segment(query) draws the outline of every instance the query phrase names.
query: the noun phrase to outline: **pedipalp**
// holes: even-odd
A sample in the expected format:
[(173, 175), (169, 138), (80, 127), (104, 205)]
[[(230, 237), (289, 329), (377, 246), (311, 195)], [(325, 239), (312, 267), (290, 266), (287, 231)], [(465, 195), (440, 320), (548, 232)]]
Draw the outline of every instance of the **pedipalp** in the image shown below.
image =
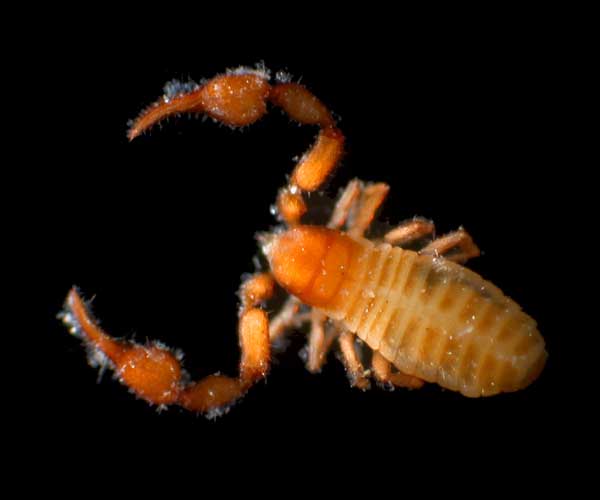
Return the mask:
[(241, 352), (241, 358), (238, 378), (212, 374), (198, 382), (187, 383), (180, 361), (181, 357), (159, 343), (142, 344), (114, 339), (100, 328), (77, 290), (73, 288), (68, 294), (61, 317), (72, 333), (81, 338), (91, 353), (106, 357), (109, 366), (114, 372), (116, 377), (138, 397), (158, 406), (177, 404), (189, 410), (213, 416), (225, 411), (254, 384), (266, 376), (270, 365), (270, 348), (268, 318), (265, 312), (254, 305), (268, 299), (273, 289), (264, 284), (264, 275), (259, 274), (247, 281), (241, 295), (252, 289), (251, 298), (245, 300), (241, 310), (238, 330)]

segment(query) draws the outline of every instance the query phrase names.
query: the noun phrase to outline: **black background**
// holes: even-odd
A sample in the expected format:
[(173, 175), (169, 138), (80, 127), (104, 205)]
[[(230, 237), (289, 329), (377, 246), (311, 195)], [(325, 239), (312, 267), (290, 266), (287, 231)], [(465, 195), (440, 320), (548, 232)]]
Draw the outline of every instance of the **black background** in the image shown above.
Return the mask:
[[(503, 449), (516, 458), (555, 445), (567, 382), (563, 373), (565, 332), (559, 318), (560, 301), (547, 277), (556, 255), (550, 249), (555, 228), (568, 213), (558, 206), (556, 194), (565, 188), (555, 169), (561, 154), (552, 132), (558, 105), (552, 105), (557, 70), (552, 61), (561, 53), (555, 37), (526, 22), (495, 23), (486, 17), (477, 23), (407, 22), (380, 30), (378, 21), (366, 20), (364, 26), (341, 33), (335, 24), (292, 30), (285, 39), (274, 33), (257, 38), (249, 31), (200, 29), (181, 37), (135, 32), (116, 36), (108, 26), (88, 32), (82, 25), (55, 31), (30, 68), (39, 74), (43, 91), (38, 98), (38, 126), (28, 129), (29, 146), (23, 153), (22, 170), (27, 196), (20, 203), (28, 218), (27, 231), (33, 276), (27, 283), (43, 301), (44, 323), (35, 342), (35, 394), (31, 394), (35, 435), (51, 449), (62, 445), (118, 455), (125, 449), (143, 461), (146, 449), (171, 450), (174, 458), (183, 450), (222, 463), (251, 456), (268, 463), (306, 451), (324, 467), (333, 453), (341, 460), (378, 462), (382, 450), (392, 449), (410, 463), (412, 457), (451, 462), (456, 449), (470, 449), (470, 462), (477, 463), (490, 450)], [(332, 354), (321, 375), (309, 375), (298, 355), (305, 339), (295, 334), (286, 352), (277, 355), (267, 382), (259, 384), (225, 416), (213, 422), (175, 408), (160, 413), (134, 397), (108, 375), (97, 385), (97, 372), (87, 365), (83, 349), (55, 317), (70, 286), (79, 285), (107, 332), (140, 340), (158, 339), (185, 352), (185, 366), (195, 379), (216, 371), (235, 374), (239, 355), (236, 334), (237, 289), (242, 273), (254, 271), (255, 233), (274, 226), (269, 208), (294, 165), (292, 158), (308, 148), (317, 130), (292, 124), (277, 111), (242, 132), (197, 119), (175, 118), (130, 143), (126, 140), (127, 121), (161, 95), (163, 83), (174, 78), (200, 80), (229, 68), (261, 62), (273, 71), (288, 70), (334, 111), (347, 138), (346, 157), (324, 191), (331, 199), (350, 178), (387, 182), (392, 189), (379, 218), (393, 224), (418, 214), (434, 220), (440, 234), (464, 225), (485, 254), (468, 265), (500, 287), (537, 320), (551, 357), (538, 382), (518, 393), (473, 400), (431, 385), (420, 391), (351, 390), (341, 365)]]

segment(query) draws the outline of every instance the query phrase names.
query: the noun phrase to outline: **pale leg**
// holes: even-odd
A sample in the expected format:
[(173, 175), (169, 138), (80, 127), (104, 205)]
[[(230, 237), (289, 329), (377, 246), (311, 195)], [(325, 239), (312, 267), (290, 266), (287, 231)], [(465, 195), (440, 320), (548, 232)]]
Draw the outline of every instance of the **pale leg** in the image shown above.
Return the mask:
[(415, 389), (421, 388), (424, 384), (424, 381), (416, 377), (405, 374), (399, 371), (392, 373), (392, 364), (377, 351), (373, 351), (372, 366), (374, 377), (380, 382), (384, 384), (390, 384), (394, 387), (401, 387)]
[(364, 369), (355, 347), (355, 335), (347, 330), (341, 333), (339, 337), (339, 342), (344, 364), (352, 387), (356, 387), (360, 389), (365, 390), (371, 386), (367, 376), (368, 374)]
[(334, 229), (339, 229), (343, 227), (349, 216), (351, 211), (355, 206), (361, 194), (361, 182), (357, 179), (351, 180), (342, 193), (334, 209), (327, 227)]
[(435, 228), (433, 222), (422, 218), (415, 218), (415, 219), (402, 223), (399, 226), (385, 234), (384, 238), (387, 243), (398, 246), (406, 245), (407, 244), (420, 239), (426, 236), (434, 234)]
[[(480, 255), (480, 250), (466, 231), (461, 229), (452, 232), (433, 241), (420, 251), (421, 254), (434, 255), (443, 255), (445, 259), (460, 263), (464, 263), (469, 259)], [(457, 252), (449, 255), (444, 255), (456, 248)]]
[(371, 223), (377, 211), (385, 199), (389, 191), (389, 185), (382, 183), (368, 185), (363, 188), (356, 210), (351, 215), (348, 226), (348, 233), (354, 237), (363, 236)]

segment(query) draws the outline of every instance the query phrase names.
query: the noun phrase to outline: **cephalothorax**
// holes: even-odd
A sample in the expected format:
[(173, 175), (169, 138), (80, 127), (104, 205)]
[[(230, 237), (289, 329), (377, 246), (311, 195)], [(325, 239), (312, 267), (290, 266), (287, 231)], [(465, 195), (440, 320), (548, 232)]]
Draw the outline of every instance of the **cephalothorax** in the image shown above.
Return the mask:
[[(331, 346), (337, 341), (353, 386), (363, 389), (369, 387), (369, 376), (390, 387), (419, 388), (426, 380), (471, 397), (492, 395), (524, 388), (540, 374), (546, 359), (545, 345), (534, 321), (496, 287), (461, 265), (480, 252), (463, 228), (432, 241), (417, 252), (400, 248), (434, 233), (433, 223), (418, 217), (386, 233), (382, 242), (372, 242), (362, 237), (388, 192), (387, 184), (351, 181), (341, 194), (326, 227), (301, 224), (307, 209), (303, 193), (317, 190), (333, 170), (343, 153), (344, 137), (326, 107), (303, 86), (281, 77), (272, 85), (267, 70), (242, 68), (220, 75), (199, 86), (170, 84), (164, 97), (144, 111), (132, 124), (128, 134), (131, 140), (163, 118), (181, 112), (203, 113), (230, 126), (246, 126), (264, 116), (268, 102), (283, 109), (291, 118), (302, 124), (317, 125), (320, 129), (315, 145), (298, 161), (288, 185), (280, 190), (277, 200), (277, 211), (286, 228), (258, 237), (271, 270), (254, 274), (240, 286), (239, 337), (242, 354), (238, 378), (214, 374), (198, 382), (185, 382), (178, 356), (158, 343), (143, 345), (115, 340), (100, 329), (75, 288), (69, 292), (61, 318), (71, 331), (83, 339), (96, 359), (101, 358), (113, 368), (120, 381), (140, 397), (155, 405), (177, 404), (195, 412), (216, 415), (240, 398), (253, 384), (265, 377), (270, 366), (270, 345), (291, 328), (310, 322), (307, 367), (312, 372), (319, 371)], [(291, 295), (271, 320), (259, 305), (271, 297), (276, 283)], [(356, 345), (357, 337), (372, 349), (371, 369), (365, 370)]]

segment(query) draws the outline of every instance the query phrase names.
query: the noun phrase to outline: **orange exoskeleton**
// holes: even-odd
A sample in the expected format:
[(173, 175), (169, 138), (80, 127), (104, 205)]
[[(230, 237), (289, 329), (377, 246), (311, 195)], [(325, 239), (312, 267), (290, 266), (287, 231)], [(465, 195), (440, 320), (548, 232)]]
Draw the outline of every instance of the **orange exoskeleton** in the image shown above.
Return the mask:
[[(471, 397), (486, 396), (523, 389), (539, 376), (547, 356), (545, 345), (533, 319), (499, 289), (462, 265), (480, 251), (463, 228), (431, 241), (418, 252), (401, 248), (434, 234), (433, 222), (417, 217), (389, 231), (380, 242), (369, 241), (363, 236), (390, 188), (384, 183), (367, 184), (353, 179), (341, 193), (326, 227), (301, 224), (307, 210), (303, 193), (317, 190), (332, 172), (343, 152), (344, 137), (327, 108), (305, 87), (279, 75), (273, 84), (266, 69), (238, 68), (198, 86), (170, 84), (165, 96), (134, 120), (128, 133), (131, 140), (165, 117), (182, 112), (203, 113), (230, 126), (247, 126), (266, 114), (268, 102), (279, 107), (298, 123), (319, 126), (317, 141), (296, 166), (288, 185), (281, 189), (277, 198), (277, 212), (285, 227), (258, 237), (271, 270), (253, 274), (240, 288), (239, 335), (242, 355), (238, 377), (212, 375), (198, 382), (187, 382), (178, 356), (158, 343), (146, 345), (114, 340), (97, 325), (75, 287), (69, 293), (61, 316), (72, 332), (84, 340), (93, 356), (92, 361), (108, 364), (124, 384), (137, 395), (155, 405), (176, 404), (212, 417), (226, 409), (269, 372), (271, 345), (290, 329), (310, 322), (306, 367), (312, 372), (319, 371), (331, 347), (337, 342), (352, 385), (365, 390), (369, 385), (369, 376), (389, 387), (420, 388), (426, 380)], [(270, 319), (260, 305), (271, 297), (277, 284), (290, 295), (279, 312)], [(357, 338), (372, 350), (371, 368), (366, 371)]]

